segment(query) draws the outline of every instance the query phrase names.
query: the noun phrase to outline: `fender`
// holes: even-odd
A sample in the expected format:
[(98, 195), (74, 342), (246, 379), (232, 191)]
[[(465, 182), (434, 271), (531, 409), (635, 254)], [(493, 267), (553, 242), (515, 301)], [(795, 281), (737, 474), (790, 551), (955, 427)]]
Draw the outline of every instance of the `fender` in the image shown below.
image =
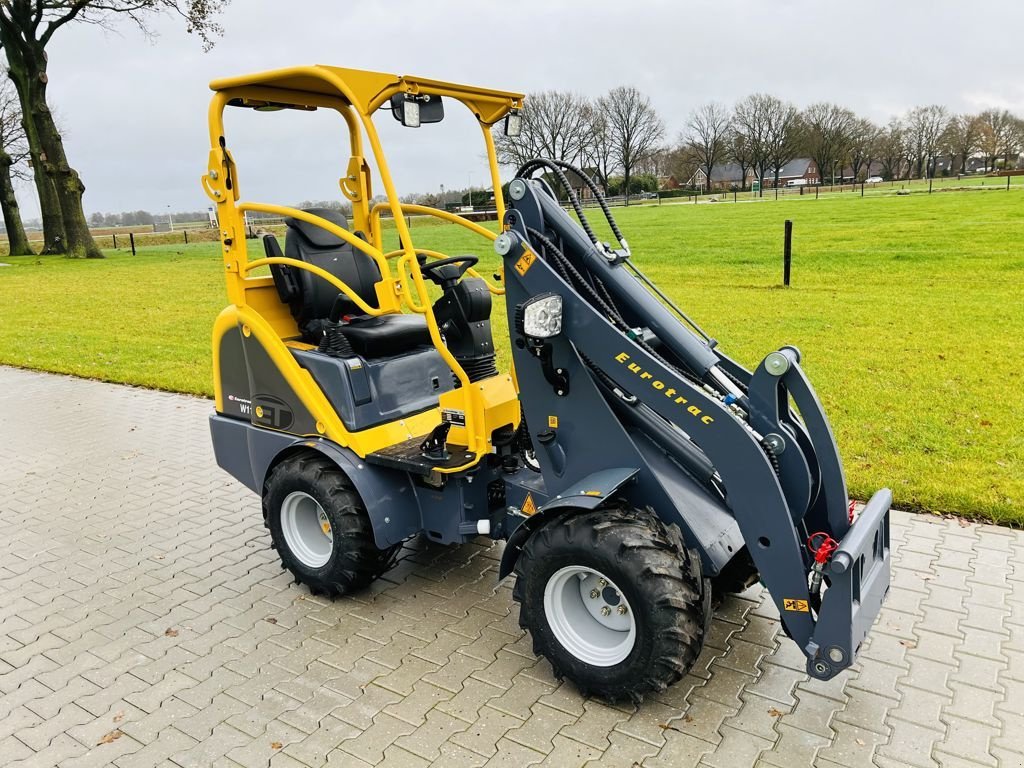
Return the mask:
[(367, 507), (377, 547), (383, 549), (417, 533), (421, 527), (419, 509), (409, 476), (402, 472), (369, 465), (351, 451), (325, 439), (303, 439), (284, 433), (255, 427), (247, 422), (213, 413), (210, 417), (210, 428), (218, 464), (246, 486), (262, 496), (263, 485), (272, 468), (286, 457), (298, 451), (314, 451), (331, 460), (347, 477), (362, 499), (373, 499), (377, 502)]
[(500, 564), (499, 581), (511, 573), (526, 542), (534, 532), (552, 520), (565, 514), (574, 514), (595, 509), (635, 477), (640, 468), (621, 467), (602, 470), (591, 474), (551, 498), (531, 516), (525, 516), (518, 510), (508, 516), (510, 524), (518, 517), (520, 521), (508, 537)]

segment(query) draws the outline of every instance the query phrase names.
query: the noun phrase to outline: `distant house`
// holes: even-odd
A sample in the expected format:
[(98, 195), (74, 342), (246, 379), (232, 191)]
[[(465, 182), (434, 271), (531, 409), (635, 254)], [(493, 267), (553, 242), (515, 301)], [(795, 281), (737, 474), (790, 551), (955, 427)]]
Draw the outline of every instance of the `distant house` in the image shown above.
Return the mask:
[[(778, 183), (779, 187), (801, 183), (809, 185), (815, 185), (820, 183), (820, 177), (816, 163), (811, 158), (797, 158), (786, 163), (778, 172)], [(763, 187), (771, 187), (775, 185), (775, 168), (771, 167), (766, 170), (762, 183)]]
[[(581, 200), (588, 200), (593, 198), (593, 194), (585, 179), (573, 170), (563, 169), (564, 174), (571, 188)], [(580, 169), (599, 189), (604, 190), (604, 186), (601, 182), (599, 171), (595, 168), (589, 167)], [(544, 173), (543, 178), (557, 191), (559, 189), (560, 183), (552, 173)]]
[[(869, 165), (861, 164), (855, 177), (853, 169), (851, 165), (847, 165), (841, 170), (842, 176), (836, 175), (835, 183), (858, 183), (867, 178), (884, 175), (885, 168), (884, 164), (880, 161), (873, 160)], [(831, 177), (826, 174), (822, 178), (822, 184), (828, 184), (832, 182)]]
[(729, 190), (735, 188), (748, 188), (756, 178), (756, 174), (753, 168), (747, 168), (745, 173), (738, 163), (724, 163), (713, 166), (710, 186), (708, 183), (706, 171), (702, 168), (698, 168), (690, 179), (686, 182), (686, 186), (697, 187), (710, 191), (719, 190)]

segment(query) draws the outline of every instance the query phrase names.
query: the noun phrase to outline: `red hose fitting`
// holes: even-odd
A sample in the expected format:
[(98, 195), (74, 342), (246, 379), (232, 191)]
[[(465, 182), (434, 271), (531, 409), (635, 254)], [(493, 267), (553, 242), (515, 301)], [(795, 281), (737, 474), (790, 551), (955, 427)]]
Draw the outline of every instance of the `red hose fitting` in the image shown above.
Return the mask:
[(807, 540), (807, 545), (809, 550), (814, 556), (815, 563), (819, 565), (825, 565), (838, 548), (839, 543), (825, 532), (818, 532), (811, 535)]
[(854, 521), (855, 515), (856, 500), (850, 500), (848, 507), (848, 520), (851, 525)]

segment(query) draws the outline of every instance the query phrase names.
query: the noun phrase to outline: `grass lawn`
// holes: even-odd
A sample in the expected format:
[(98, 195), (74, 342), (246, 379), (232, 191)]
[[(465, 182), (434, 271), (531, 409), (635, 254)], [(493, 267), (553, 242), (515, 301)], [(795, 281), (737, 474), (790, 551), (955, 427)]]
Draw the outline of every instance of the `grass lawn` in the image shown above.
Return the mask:
[[(783, 343), (797, 344), (836, 430), (853, 495), (863, 498), (882, 485), (893, 487), (899, 506), (982, 516), (1008, 523), (1024, 524), (1024, 408), (1019, 385), (1024, 353), (1024, 195), (1013, 191), (884, 197), (793, 198), (754, 205), (645, 206), (615, 211), (639, 264), (734, 356), (751, 366)], [(211, 394), (209, 329), (225, 300), (216, 245), (146, 247), (136, 256), (113, 250), (103, 262), (27, 257), (7, 259), (14, 266), (0, 269), (0, 363), (201, 394)], [(490, 249), (454, 225), (415, 226), (416, 245), (455, 254), (474, 252), (484, 257), (487, 275), (498, 261)], [(795, 221), (793, 287), (780, 288), (782, 224), (787, 217)]]

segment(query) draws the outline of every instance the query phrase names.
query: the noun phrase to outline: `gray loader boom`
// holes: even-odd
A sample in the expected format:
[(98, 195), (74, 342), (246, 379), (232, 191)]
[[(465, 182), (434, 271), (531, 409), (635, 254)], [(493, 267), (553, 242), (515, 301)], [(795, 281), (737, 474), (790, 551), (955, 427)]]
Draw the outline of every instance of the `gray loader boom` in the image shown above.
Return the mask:
[[(597, 474), (630, 478), (614, 490), (639, 508), (652, 508), (667, 526), (678, 526), (686, 545), (699, 555), (705, 577), (757, 571), (779, 610), (785, 631), (807, 655), (809, 674), (826, 680), (851, 665), (886, 596), (890, 580), (889, 490), (879, 490), (854, 519), (836, 442), (820, 402), (801, 367), (799, 350), (787, 346), (767, 355), (752, 373), (728, 357), (634, 267), (627, 245), (606, 207), (604, 211), (620, 243), (617, 249), (597, 241), (577, 200), (578, 222), (559, 205), (545, 179), (530, 178), (540, 169), (567, 189), (560, 162), (536, 161), (524, 167), (509, 188), (510, 205), (495, 249), (503, 256), (514, 360), (529, 432), (552, 508), (565, 506), (552, 490), (584, 486)], [(552, 295), (561, 297), (560, 333), (545, 337), (530, 336), (522, 320), (531, 303)], [(509, 571), (529, 533), (542, 525), (547, 506), (512, 533), (503, 569)]]

